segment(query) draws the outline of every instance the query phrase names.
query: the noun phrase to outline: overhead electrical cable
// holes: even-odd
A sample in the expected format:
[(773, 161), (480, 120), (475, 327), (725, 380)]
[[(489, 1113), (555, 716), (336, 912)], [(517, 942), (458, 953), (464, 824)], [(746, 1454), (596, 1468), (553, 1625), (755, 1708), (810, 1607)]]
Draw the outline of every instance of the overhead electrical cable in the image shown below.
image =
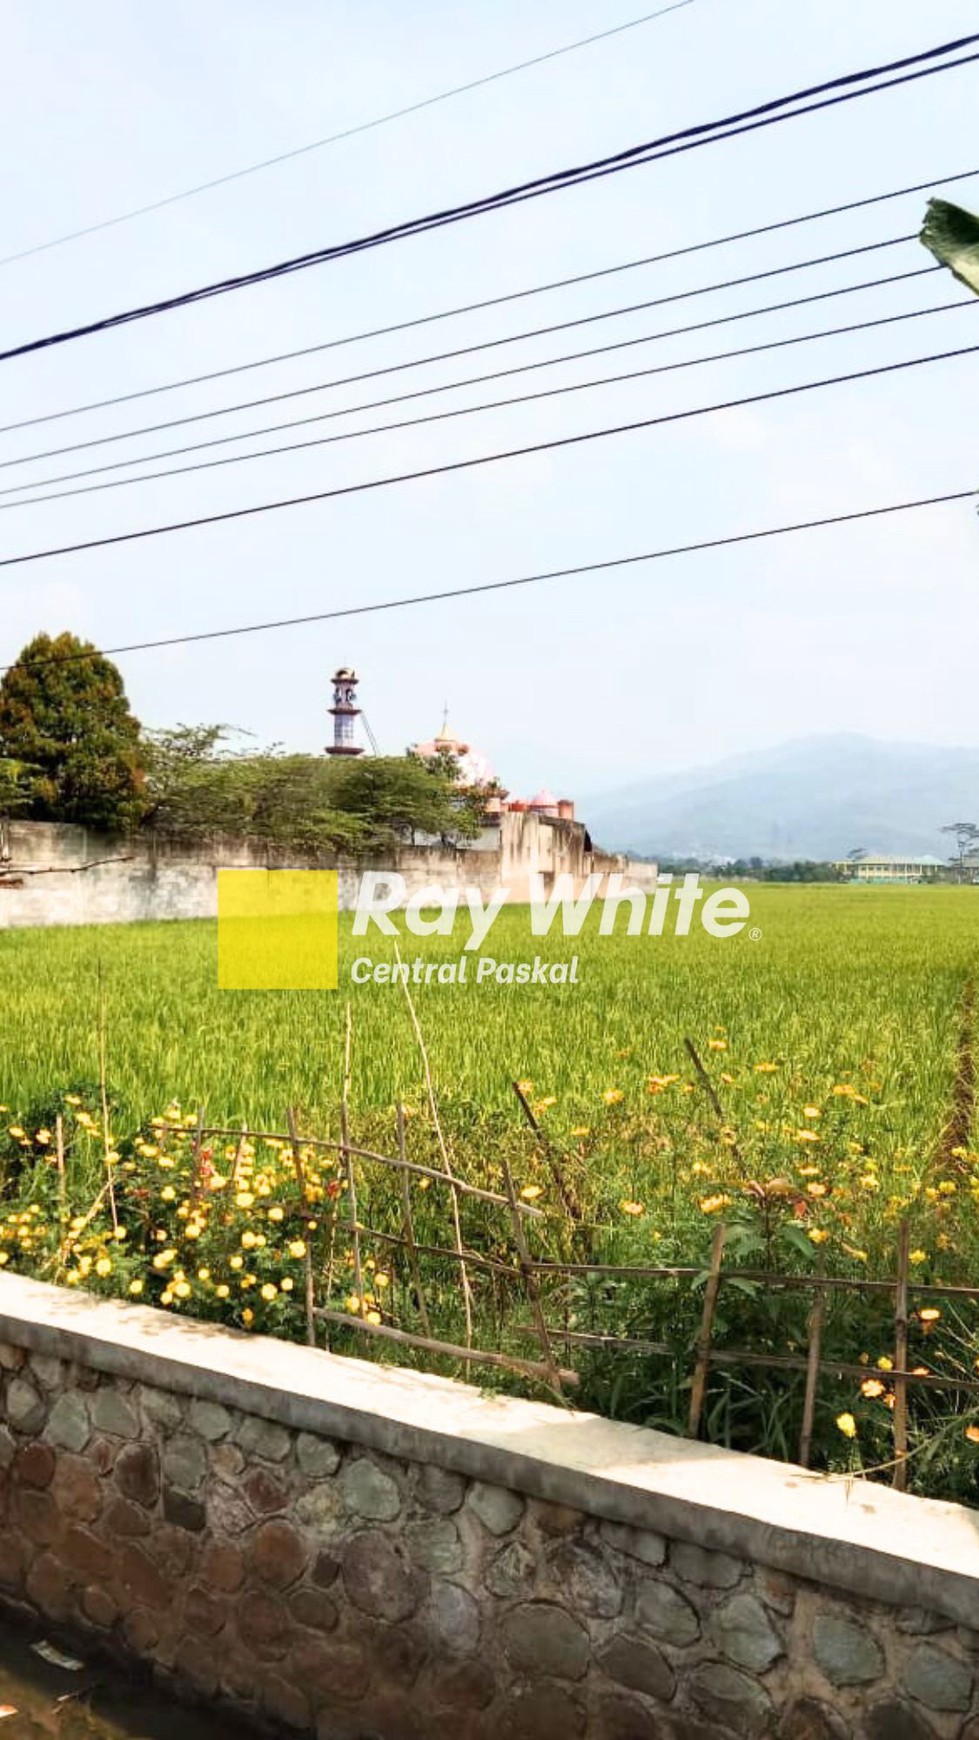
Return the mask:
[[(976, 301), (963, 298), (951, 302), (693, 358), (635, 370), (591, 380), (549, 387), (538, 391), (467, 406), (439, 410), (419, 416), (262, 449), (79, 486), (14, 500), (0, 500), (0, 512), (81, 496), (130, 485), (136, 485), (271, 457), (403, 430), (530, 403), (710, 364), (774, 351), (814, 341), (871, 330), (950, 311), (976, 310)], [(0, 498), (112, 470), (139, 462), (130, 460), (0, 490)], [(346, 409), (249, 432), (251, 437), (350, 413)], [(217, 444), (209, 441), (179, 451), (191, 452)]]
[[(387, 228), (346, 243), (338, 244), (94, 321), (43, 336), (0, 352), (1, 362), (190, 305), (301, 270), (547, 194), (744, 133), (979, 61), (979, 52), (953, 60), (941, 59), (979, 41), (978, 32), (881, 66), (841, 76), (712, 122), (702, 123), (585, 164), (550, 174), (455, 207), (451, 207)], [(788, 108), (792, 103), (805, 103), (804, 107)], [(897, 78), (882, 78), (893, 71)]]
[[(943, 270), (941, 266), (925, 267), (904, 273), (895, 274), (714, 317), (710, 319), (519, 364), (505, 368), (334, 409), (311, 416), (253, 430), (237, 432), (167, 450), (114, 461), (106, 465), (38, 480), (25, 481), (0, 490), (0, 496), (100, 473), (233, 443), (277, 430), (301, 427), (358, 413), (435, 396), (499, 379), (503, 379), (752, 319), (911, 280)], [(29, 462), (24, 458), (0, 462), (0, 469)], [(940, 306), (947, 309), (973, 305), (965, 299)], [(919, 311), (913, 310), (898, 318), (913, 318)], [(694, 366), (689, 363), (674, 366)]]
[[(622, 317), (775, 278), (917, 241), (916, 234), (908, 234), (712, 283), (496, 337), (308, 385), (145, 425), (0, 460), (0, 470), (108, 445), (187, 426), (321, 392), (399, 374), (415, 368), (448, 361)], [(939, 265), (917, 268), (920, 275), (944, 268)]]
[(45, 413), (0, 426), (0, 434), (84, 414), (318, 354), (325, 351), (389, 335), (588, 282), (760, 236), (952, 184), (979, 176), (979, 167), (951, 175), (937, 177), (888, 192), (829, 207), (583, 273), (418, 316), (390, 324), (216, 370)]
[(488, 464), (584, 445), (589, 442), (688, 420), (726, 410), (786, 399), (811, 391), (893, 374), (904, 370), (979, 353), (979, 344), (913, 358), (702, 406), (484, 454), (299, 495), (241, 507), (0, 558), (0, 569), (93, 550), (120, 546), (213, 524), (225, 524), (271, 512), (370, 492), (400, 484), (472, 470)]
[(375, 129), (506, 78), (634, 29), (693, 4), (695, 0), (673, 0), (672, 4), (462, 84), (316, 140), (182, 190), (178, 192), (0, 258), (1, 267), (117, 226)]
[(976, 499), (979, 489), (974, 487), (931, 497), (909, 500), (643, 552), (638, 554), (549, 570), (512, 578), (358, 604), (320, 612), (95, 649), (90, 652), (74, 651), (0, 667), (0, 675), (14, 668), (32, 669), (55, 664), (86, 662), (93, 659), (238, 637), (506, 591), (561, 579), (573, 578), (692, 554), (744, 545), (758, 541)]

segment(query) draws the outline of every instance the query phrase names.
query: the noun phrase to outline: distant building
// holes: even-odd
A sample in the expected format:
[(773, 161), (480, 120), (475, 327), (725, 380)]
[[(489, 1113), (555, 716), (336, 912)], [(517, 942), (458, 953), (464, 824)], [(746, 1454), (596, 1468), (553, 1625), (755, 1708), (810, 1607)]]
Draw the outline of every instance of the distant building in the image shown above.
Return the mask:
[(835, 866), (847, 880), (869, 883), (896, 883), (911, 884), (934, 880), (940, 872), (947, 871), (948, 867), (944, 861), (932, 855), (914, 856), (910, 854), (894, 855), (867, 853), (860, 857), (836, 861)]
[(341, 667), (333, 674), (333, 706), (327, 710), (333, 719), (333, 742), (325, 748), (329, 756), (357, 756), (363, 753), (363, 747), (356, 742), (355, 731), (355, 722), (361, 713), (356, 694), (358, 679), (356, 671), (349, 667)]

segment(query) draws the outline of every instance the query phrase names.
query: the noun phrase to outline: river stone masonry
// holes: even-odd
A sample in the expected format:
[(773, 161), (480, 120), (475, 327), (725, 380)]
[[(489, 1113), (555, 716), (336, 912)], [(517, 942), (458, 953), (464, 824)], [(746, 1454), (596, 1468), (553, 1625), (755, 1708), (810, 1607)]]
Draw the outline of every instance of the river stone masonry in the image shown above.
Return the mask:
[[(5, 1277), (0, 1292), (0, 1590), (10, 1610), (42, 1619), (67, 1641), (147, 1666), (180, 1695), (226, 1705), (248, 1723), (332, 1740), (752, 1740), (979, 1740), (979, 1635), (957, 1614), (869, 1597), (718, 1546), (714, 1524), (677, 1536), (598, 1511), (637, 1505), (606, 1502), (584, 1467), (576, 1474), (580, 1505), (542, 1461), (540, 1432), (590, 1435), (590, 1418), (510, 1400), (486, 1400), (469, 1388), (176, 1322), (163, 1313), (96, 1303)], [(405, 1413), (416, 1384), (428, 1409), (440, 1396), (469, 1412), (456, 1462), (511, 1467), (511, 1485), (432, 1459)], [(622, 1457), (662, 1444), (713, 1469), (715, 1452), (600, 1422), (603, 1444), (620, 1445)], [(372, 1421), (328, 1396), (351, 1379), (389, 1394), (388, 1412)], [(315, 1389), (276, 1390), (241, 1376), (256, 1357), (282, 1370), (315, 1374)], [(492, 1456), (475, 1455), (472, 1421), (487, 1411), (497, 1439)], [(400, 1412), (400, 1435), (418, 1440), (416, 1456), (382, 1449)], [(47, 1322), (12, 1319), (18, 1292), (43, 1306)], [(346, 1427), (328, 1434), (302, 1422), (320, 1409)], [(944, 1606), (971, 1612), (960, 1578)], [(872, 1509), (879, 1489), (858, 1485), (853, 1504)], [(914, 1515), (955, 1510), (902, 1498)], [(775, 1524), (759, 1535), (780, 1558)], [(190, 1336), (191, 1365), (173, 1359)], [(200, 1378), (205, 1350), (215, 1364)], [(90, 1334), (104, 1320), (106, 1340)]]

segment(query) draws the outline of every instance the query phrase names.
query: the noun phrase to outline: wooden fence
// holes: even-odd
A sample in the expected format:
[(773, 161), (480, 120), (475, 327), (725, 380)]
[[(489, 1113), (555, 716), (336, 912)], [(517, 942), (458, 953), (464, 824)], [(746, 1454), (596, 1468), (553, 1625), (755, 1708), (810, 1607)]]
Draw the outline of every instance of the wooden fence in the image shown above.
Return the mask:
[[(479, 1364), (504, 1369), (543, 1385), (560, 1399), (580, 1381), (571, 1362), (575, 1351), (619, 1351), (678, 1359), (677, 1345), (637, 1335), (608, 1334), (570, 1326), (566, 1286), (573, 1281), (685, 1282), (704, 1289), (692, 1357), (687, 1431), (692, 1438), (700, 1434), (711, 1371), (741, 1367), (804, 1374), (799, 1463), (809, 1466), (819, 1385), (823, 1379), (886, 1380), (893, 1399), (893, 1485), (903, 1491), (907, 1483), (909, 1385), (979, 1394), (979, 1379), (908, 1367), (912, 1295), (967, 1301), (979, 1300), (979, 1288), (915, 1282), (910, 1273), (908, 1224), (899, 1226), (894, 1278), (869, 1279), (818, 1273), (798, 1275), (723, 1266), (729, 1228), (717, 1224), (708, 1265), (619, 1265), (534, 1258), (527, 1232), (546, 1226), (555, 1244), (582, 1226), (582, 1212), (559, 1159), (540, 1138), (562, 1206), (560, 1220), (520, 1197), (505, 1157), (498, 1161), (504, 1189), (497, 1191), (467, 1183), (454, 1169), (443, 1146), (438, 1166), (408, 1158), (405, 1108), (397, 1106), (397, 1154), (385, 1154), (350, 1141), (344, 1109), (337, 1141), (302, 1135), (290, 1109), (286, 1133), (206, 1126), (200, 1113), (193, 1135), (191, 1193), (198, 1196), (206, 1187), (202, 1150), (214, 1138), (235, 1142), (231, 1184), (234, 1188), (245, 1142), (277, 1142), (291, 1153), (296, 1183), (295, 1208), (323, 1225), (325, 1252), (306, 1240), (303, 1312), (307, 1341), (330, 1346), (330, 1329), (348, 1330), (466, 1368)], [(716, 1344), (716, 1320), (722, 1289), (734, 1282), (802, 1294), (808, 1302), (806, 1347), (780, 1353)], [(892, 1356), (885, 1371), (824, 1354), (826, 1302), (833, 1293), (892, 1295)], [(483, 1277), (491, 1286), (500, 1340), (528, 1339), (536, 1344), (536, 1356), (524, 1358), (510, 1348), (477, 1345), (473, 1287)], [(448, 1203), (434, 1218), (453, 1228), (451, 1238), (436, 1243), (418, 1237), (412, 1184), (446, 1193)], [(399, 1279), (398, 1311), (365, 1304), (373, 1262), (364, 1251), (373, 1245), (387, 1252), (386, 1264)], [(440, 1335), (433, 1290), (444, 1301), (446, 1269), (459, 1280), (448, 1296), (462, 1299), (463, 1333)], [(384, 1195), (388, 1225), (373, 1225), (359, 1210), (372, 1174), (381, 1170), (393, 1185)], [(307, 1181), (307, 1157), (324, 1156), (336, 1168), (334, 1193), (324, 1206)], [(479, 1205), (482, 1249), (465, 1239), (467, 1206)], [(353, 1273), (352, 1303), (338, 1306), (340, 1266)], [(548, 1310), (563, 1297), (562, 1322), (549, 1321)], [(519, 1094), (529, 1120), (537, 1130), (530, 1108)], [(529, 1321), (517, 1321), (520, 1302)]]

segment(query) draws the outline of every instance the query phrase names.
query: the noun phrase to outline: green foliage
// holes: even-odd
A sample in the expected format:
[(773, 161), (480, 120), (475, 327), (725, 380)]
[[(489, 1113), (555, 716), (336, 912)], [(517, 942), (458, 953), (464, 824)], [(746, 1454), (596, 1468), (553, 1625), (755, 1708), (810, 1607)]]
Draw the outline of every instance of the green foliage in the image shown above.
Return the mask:
[(26, 646), (0, 682), (0, 754), (9, 762), (25, 764), (20, 773), (4, 776), (32, 819), (79, 823), (112, 831), (128, 831), (137, 825), (143, 808), (139, 723), (130, 711), (119, 670), (90, 644), (66, 632), (56, 637), (40, 634)]
[(284, 847), (364, 853), (391, 847), (420, 835), (465, 839), (479, 829), (471, 808), (459, 805), (449, 771), (409, 758), (381, 757), (347, 760), (285, 753), (273, 747), (256, 754), (229, 749), (226, 726), (182, 726), (150, 734), (147, 744), (147, 802), (144, 825), (164, 833), (194, 837), (218, 832), (264, 839)]

